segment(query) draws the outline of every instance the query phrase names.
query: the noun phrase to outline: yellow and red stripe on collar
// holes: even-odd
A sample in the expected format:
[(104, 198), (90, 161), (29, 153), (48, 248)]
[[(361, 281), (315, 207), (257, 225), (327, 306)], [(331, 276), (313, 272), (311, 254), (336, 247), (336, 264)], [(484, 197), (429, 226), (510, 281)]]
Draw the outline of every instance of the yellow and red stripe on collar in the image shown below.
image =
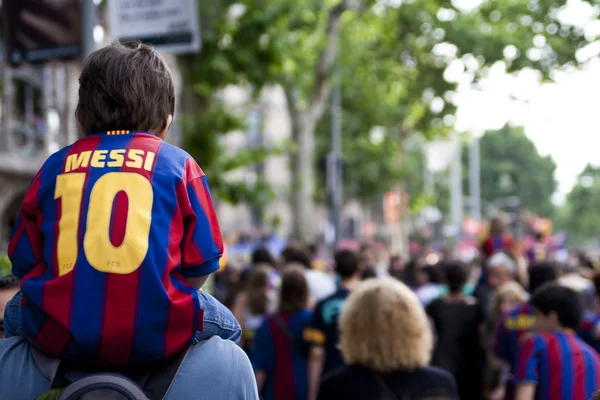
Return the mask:
[(128, 130), (115, 130), (111, 131), (109, 131), (108, 130), (107, 135), (126, 135), (130, 133), (130, 131)]

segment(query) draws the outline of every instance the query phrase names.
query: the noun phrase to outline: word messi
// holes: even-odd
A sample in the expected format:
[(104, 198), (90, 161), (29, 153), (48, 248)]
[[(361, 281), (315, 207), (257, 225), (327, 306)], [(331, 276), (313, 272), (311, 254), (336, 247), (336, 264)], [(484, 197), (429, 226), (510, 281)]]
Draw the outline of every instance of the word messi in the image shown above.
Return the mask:
[(156, 155), (155, 153), (139, 149), (116, 149), (112, 150), (105, 150), (85, 151), (80, 153), (69, 155), (66, 161), (64, 173), (83, 168), (90, 166), (94, 168), (115, 167), (121, 167), (124, 165), (130, 168), (142, 168), (147, 171), (151, 171)]

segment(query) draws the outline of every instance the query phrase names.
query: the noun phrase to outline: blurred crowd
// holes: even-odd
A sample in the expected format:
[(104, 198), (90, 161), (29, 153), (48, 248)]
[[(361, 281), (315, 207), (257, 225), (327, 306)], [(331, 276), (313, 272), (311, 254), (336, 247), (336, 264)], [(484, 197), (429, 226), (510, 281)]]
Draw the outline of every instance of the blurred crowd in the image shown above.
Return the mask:
[(365, 243), (357, 250), (339, 249), (329, 261), (318, 247), (292, 243), (276, 257), (263, 247), (255, 250), (247, 266), (227, 267), (216, 275), (215, 294), (233, 313), (244, 329), (241, 345), (252, 361), (260, 394), (266, 399), (434, 399), (590, 399), (600, 388), (600, 278), (592, 261), (580, 252), (553, 252), (544, 247), (543, 238), (539, 236), (533, 248), (516, 254), (513, 239), (499, 220), (492, 220), (488, 237), (481, 244), (479, 257), (467, 263), (456, 259), (451, 252), (424, 251), (407, 260), (389, 255), (385, 249)]

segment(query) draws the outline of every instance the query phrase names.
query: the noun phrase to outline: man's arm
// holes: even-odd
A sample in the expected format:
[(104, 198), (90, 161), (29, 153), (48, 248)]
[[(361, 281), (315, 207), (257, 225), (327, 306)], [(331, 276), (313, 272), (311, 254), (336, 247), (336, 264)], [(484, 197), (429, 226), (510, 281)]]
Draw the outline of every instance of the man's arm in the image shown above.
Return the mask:
[(308, 400), (316, 400), (318, 396), (319, 389), (321, 377), (325, 360), (325, 350), (323, 346), (317, 345), (311, 346), (308, 364)]
[(516, 393), (515, 400), (534, 400), (535, 396), (535, 392), (537, 384), (533, 382), (523, 382), (518, 385), (516, 389)]

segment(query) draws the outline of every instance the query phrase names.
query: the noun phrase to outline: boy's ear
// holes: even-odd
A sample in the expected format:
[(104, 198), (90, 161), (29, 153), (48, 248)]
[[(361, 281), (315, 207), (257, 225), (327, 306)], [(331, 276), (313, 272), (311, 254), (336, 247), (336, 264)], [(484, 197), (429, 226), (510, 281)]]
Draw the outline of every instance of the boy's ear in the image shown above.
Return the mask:
[(166, 136), (171, 124), (173, 120), (173, 116), (171, 115), (169, 115), (166, 122), (165, 127), (164, 129), (158, 132), (157, 131), (157, 136), (162, 139), (165, 139)]

